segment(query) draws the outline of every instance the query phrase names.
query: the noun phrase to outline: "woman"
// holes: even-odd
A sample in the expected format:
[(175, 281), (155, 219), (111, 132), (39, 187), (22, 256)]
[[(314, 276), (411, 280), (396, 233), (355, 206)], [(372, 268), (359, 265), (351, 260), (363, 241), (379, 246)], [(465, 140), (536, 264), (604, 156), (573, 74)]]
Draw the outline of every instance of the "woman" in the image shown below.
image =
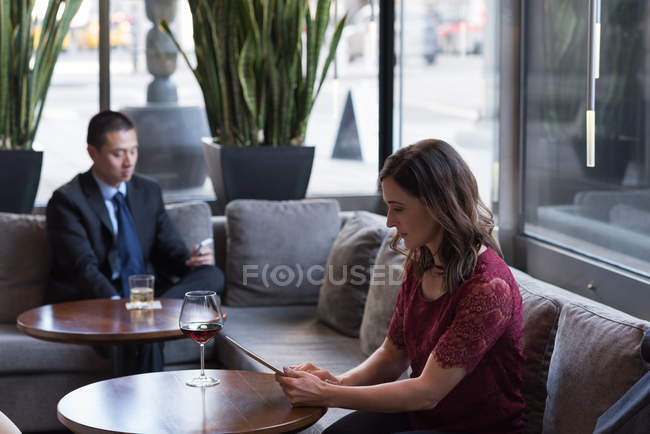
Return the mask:
[[(475, 178), (458, 153), (447, 143), (437, 140), (424, 140), (400, 150), (387, 159), (379, 175), (384, 200), (388, 207), (387, 226), (397, 228), (391, 245), (395, 250), (401, 238), (406, 248), (405, 273), (387, 336), (380, 348), (359, 366), (337, 377), (309, 363), (287, 369), (285, 377), (276, 375), (276, 379), (293, 405), (340, 407), (359, 410), (344, 417), (327, 429), (325, 433), (390, 433), (414, 430), (439, 430), (425, 432), (522, 432), (524, 403), (521, 393), (523, 315), (521, 297), (516, 283), (502, 256), (497, 242), (492, 235), (492, 214), (479, 199)], [(398, 380), (410, 364), (412, 371), (410, 379)]]

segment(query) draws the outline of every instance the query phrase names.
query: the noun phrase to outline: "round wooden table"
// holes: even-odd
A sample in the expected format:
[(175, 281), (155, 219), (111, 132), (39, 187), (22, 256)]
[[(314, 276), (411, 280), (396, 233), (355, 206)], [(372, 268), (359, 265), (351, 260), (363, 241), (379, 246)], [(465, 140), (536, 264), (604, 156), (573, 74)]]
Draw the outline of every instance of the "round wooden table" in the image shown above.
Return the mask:
[(197, 370), (150, 373), (123, 377), (93, 383), (70, 392), (59, 401), (57, 408), (58, 419), (68, 428), (77, 433), (104, 433), (109, 432), (132, 433), (207, 433), (211, 432), (228, 433), (276, 433), (300, 430), (314, 423), (325, 414), (327, 408), (315, 407), (292, 407), (271, 374), (246, 371), (206, 370), (206, 375), (221, 379), (220, 385), (206, 388), (187, 387), (184, 382), (198, 375)]
[(139, 310), (126, 310), (125, 303), (129, 300), (121, 299), (93, 299), (89, 300), (75, 301), (41, 306), (22, 313), (17, 320), (18, 327), (30, 336), (49, 341), (84, 344), (109, 344), (142, 343), (175, 339), (183, 337), (178, 321), (183, 300), (175, 299), (158, 299), (162, 305), (162, 309)]

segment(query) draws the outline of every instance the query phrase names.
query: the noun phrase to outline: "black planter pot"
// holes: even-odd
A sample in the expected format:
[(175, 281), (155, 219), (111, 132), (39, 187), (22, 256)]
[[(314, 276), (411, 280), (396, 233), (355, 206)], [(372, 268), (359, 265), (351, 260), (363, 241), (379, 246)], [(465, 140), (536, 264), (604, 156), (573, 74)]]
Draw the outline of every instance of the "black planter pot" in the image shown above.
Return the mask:
[(209, 172), (217, 198), (217, 203), (223, 207), (227, 202), (237, 199), (292, 200), (304, 199), (306, 193), (313, 163), (315, 147), (280, 146), (276, 147), (225, 147), (204, 141), (203, 146)]
[(9, 150), (0, 151), (0, 212), (21, 213), (25, 214), (32, 212), (33, 207), (40, 180), (43, 152), (39, 151)]

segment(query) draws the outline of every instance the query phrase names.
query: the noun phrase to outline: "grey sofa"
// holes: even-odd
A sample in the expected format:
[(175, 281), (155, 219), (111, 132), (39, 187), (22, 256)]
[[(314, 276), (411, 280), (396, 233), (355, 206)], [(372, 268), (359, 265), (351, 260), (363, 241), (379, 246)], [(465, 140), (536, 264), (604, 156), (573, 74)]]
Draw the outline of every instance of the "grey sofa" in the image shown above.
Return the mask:
[[(527, 433), (577, 434), (593, 432), (598, 418), (650, 370), (650, 362), (641, 357), (640, 351), (644, 333), (650, 329), (650, 323), (539, 280), (513, 268), (524, 303), (524, 353), (526, 357), (523, 394), (527, 402)], [(229, 319), (221, 335), (230, 335), (260, 354), (276, 366), (285, 366), (309, 360), (337, 374), (355, 366), (366, 358), (359, 339), (341, 334), (318, 319), (317, 305), (281, 305), (278, 298), (278, 305), (228, 307)], [(228, 256), (236, 235), (229, 232), (228, 218), (224, 216), (212, 216), (215, 243), (216, 263), (231, 273), (234, 266)], [(223, 336), (217, 336), (217, 353), (222, 363), (229, 368), (271, 372), (229, 345)], [(334, 408), (305, 432), (317, 433), (349, 411)], [(342, 227), (354, 213), (343, 212), (340, 214)], [(274, 252), (275, 245), (258, 245), (259, 250)], [(264, 230), (271, 232), (279, 230), (271, 225)]]
[[(523, 298), (525, 319), (524, 350), (527, 360), (524, 373), (524, 395), (527, 402), (527, 432), (580, 434), (592, 432), (598, 417), (624, 394), (650, 367), (639, 355), (643, 333), (650, 329), (649, 323), (540, 281), (513, 268)], [(108, 362), (99, 358), (87, 347), (43, 342), (21, 334), (15, 327), (15, 318), (21, 312), (42, 303), (42, 286), (49, 266), (46, 255), (34, 257), (45, 249), (42, 217), (27, 216), (19, 217), (0, 214), (0, 229), (4, 235), (0, 247), (0, 355), (0, 408), (22, 431), (45, 431), (62, 428), (56, 419), (56, 402), (67, 392), (82, 385), (110, 375)], [(319, 320), (318, 300), (301, 304), (286, 304), (286, 298), (272, 299), (274, 288), (270, 288), (271, 297), (262, 301), (228, 306), (228, 320), (222, 332), (215, 340), (212, 356), (222, 368), (270, 372), (228, 344), (222, 335), (230, 335), (280, 367), (303, 361), (311, 361), (335, 373), (340, 373), (356, 365), (366, 357), (369, 349), (361, 345), (362, 339), (345, 335)], [(231, 271), (226, 275), (230, 285), (234, 279), (233, 271), (244, 265), (233, 261), (236, 243), (251, 232), (222, 216), (209, 218), (207, 207), (201, 204), (189, 204), (170, 208), (171, 216), (186, 241), (190, 244), (202, 238), (206, 225), (212, 229), (216, 264)], [(188, 340), (169, 342), (165, 348), (167, 369), (196, 368), (196, 345)], [(348, 411), (340, 409), (329, 409), (325, 416), (304, 432), (316, 434)], [(269, 240), (267, 244), (258, 241), (257, 249), (272, 256), (287, 248)], [(269, 213), (259, 212), (270, 222), (257, 232), (274, 234), (283, 229), (274, 228), (275, 221)], [(287, 240), (287, 246), (314, 243), (320, 234), (307, 238), (295, 236)], [(337, 212), (336, 226), (341, 227), (356, 214)], [(314, 249), (329, 249), (332, 244), (327, 245), (310, 245)], [(15, 276), (21, 270), (27, 270), (17, 282)], [(8, 226), (12, 235), (5, 236)], [(291, 217), (300, 221), (300, 214)]]

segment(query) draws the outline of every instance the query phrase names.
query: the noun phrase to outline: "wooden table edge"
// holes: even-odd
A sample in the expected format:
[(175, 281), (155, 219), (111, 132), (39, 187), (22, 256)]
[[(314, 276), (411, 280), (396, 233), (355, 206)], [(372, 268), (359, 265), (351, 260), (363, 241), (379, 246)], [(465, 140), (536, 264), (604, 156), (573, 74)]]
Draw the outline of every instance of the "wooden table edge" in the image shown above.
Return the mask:
[[(100, 334), (92, 332), (87, 333), (43, 330), (39, 328), (26, 325), (23, 319), (23, 316), (34, 310), (53, 305), (41, 305), (33, 308), (21, 313), (16, 320), (16, 325), (19, 330), (32, 337), (50, 342), (63, 343), (92, 345), (97, 344), (109, 344), (146, 343), (161, 342), (183, 338), (185, 337), (179, 329), (159, 330), (144, 332), (134, 332), (130, 335), (119, 332), (111, 333), (102, 333)], [(89, 300), (75, 300), (71, 302), (84, 302)]]
[[(320, 414), (307, 416), (296, 421), (284, 424), (280, 424), (255, 430), (235, 431), (219, 431), (220, 434), (245, 434), (250, 433), (271, 434), (291, 432), (298, 430), (303, 430), (308, 428), (314, 424), (324, 416), (329, 408), (325, 407), (313, 407), (320, 409)], [(78, 434), (102, 434), (107, 433), (134, 434), (130, 432), (107, 430), (82, 425), (67, 418), (59, 411), (59, 406), (57, 402), (57, 418), (65, 427)]]
[[(320, 410), (318, 412), (287, 423), (283, 423), (271, 426), (253, 430), (225, 431), (219, 431), (220, 434), (237, 434), (256, 433), (273, 434), (278, 433), (293, 432), (306, 429), (313, 425), (327, 413), (329, 407), (309, 407)], [(130, 432), (107, 430), (86, 426), (73, 421), (65, 417), (60, 411), (60, 403), (70, 394), (80, 388), (88, 386), (93, 383), (88, 385), (82, 386), (67, 393), (57, 401), (57, 419), (67, 428), (76, 433), (81, 434), (111, 433), (126, 434), (133, 434)], [(109, 381), (110, 380), (99, 380), (101, 381)]]
[(252, 431), (242, 431), (227, 433), (228, 434), (260, 433), (270, 434), (290, 432), (297, 430), (303, 430), (308, 428), (314, 424), (324, 416), (329, 408), (326, 407), (310, 407), (320, 409), (320, 415), (309, 415), (295, 421), (289, 423), (274, 425), (274, 426)]
[(17, 322), (18, 329), (30, 336), (41, 340), (58, 343), (81, 344), (91, 345), (100, 344), (114, 344), (141, 343), (163, 342), (166, 341), (180, 339), (185, 337), (179, 329), (177, 333), (161, 336), (159, 332), (151, 332), (159, 336), (148, 336), (142, 334), (138, 335), (128, 336), (119, 333), (109, 334), (97, 334), (91, 333), (85, 334), (73, 333), (51, 332), (27, 327)]
[(89, 427), (88, 426), (79, 424), (67, 418), (59, 412), (58, 403), (57, 404), (57, 418), (61, 424), (74, 433), (81, 433), (83, 434), (88, 433), (92, 434), (99, 433), (111, 433), (130, 434), (117, 431), (105, 430), (97, 428)]
[[(85, 333), (73, 332), (51, 331), (29, 326), (25, 324), (22, 318), (30, 311), (52, 305), (41, 305), (23, 312), (16, 318), (16, 325), (19, 330), (32, 337), (50, 342), (91, 345), (100, 344), (114, 345), (119, 344), (150, 343), (180, 339), (185, 337), (179, 328), (160, 330), (145, 332), (133, 332), (130, 334), (125, 334), (120, 332), (112, 333), (102, 333), (100, 334), (92, 332)], [(223, 307), (224, 321), (227, 321), (227, 311)], [(182, 300), (172, 299), (163, 299), (166, 300), (173, 300), (174, 303), (181, 302), (182, 305)], [(74, 300), (73, 302), (84, 302), (90, 300)]]

